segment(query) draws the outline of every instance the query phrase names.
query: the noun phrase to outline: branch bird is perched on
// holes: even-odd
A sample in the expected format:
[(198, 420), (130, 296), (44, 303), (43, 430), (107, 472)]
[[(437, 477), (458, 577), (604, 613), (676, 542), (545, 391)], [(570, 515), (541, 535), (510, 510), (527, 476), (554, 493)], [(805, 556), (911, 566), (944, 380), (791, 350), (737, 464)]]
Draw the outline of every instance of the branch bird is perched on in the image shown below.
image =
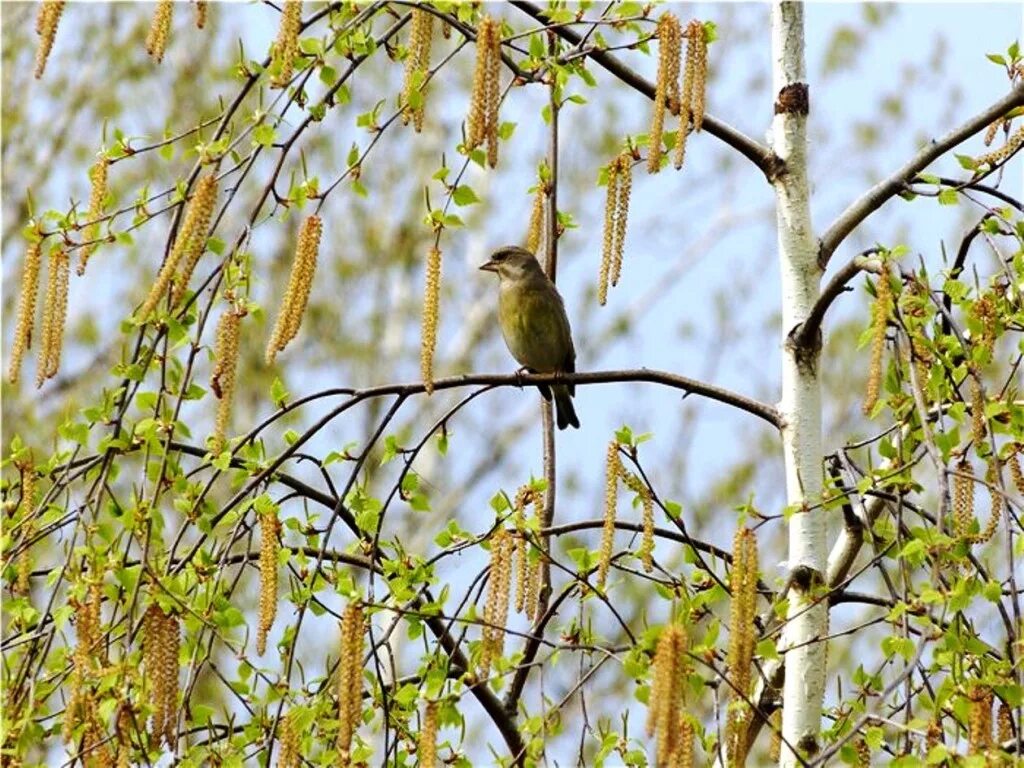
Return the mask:
[[(561, 296), (536, 259), (530, 252), (517, 246), (507, 246), (497, 249), (480, 269), (496, 273), (499, 278), (499, 296), (498, 319), (507, 347), (515, 359), (529, 371), (539, 373), (571, 373), (575, 371), (575, 353), (568, 319)], [(539, 386), (542, 395), (550, 401), (553, 393), (558, 429), (564, 429), (570, 425), (579, 429), (579, 421), (573, 406), (574, 385)]]

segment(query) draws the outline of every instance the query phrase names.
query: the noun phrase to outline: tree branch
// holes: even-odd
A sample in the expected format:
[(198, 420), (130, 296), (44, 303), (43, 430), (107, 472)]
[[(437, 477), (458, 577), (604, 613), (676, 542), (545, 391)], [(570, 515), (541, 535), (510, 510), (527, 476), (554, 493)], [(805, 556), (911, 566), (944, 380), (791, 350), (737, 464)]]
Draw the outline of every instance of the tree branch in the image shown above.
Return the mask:
[(819, 265), (824, 269), (836, 249), (857, 226), (891, 198), (901, 192), (905, 185), (932, 162), (973, 135), (982, 131), (991, 123), (1016, 107), (1024, 105), (1024, 85), (1015, 88), (1007, 95), (980, 113), (940, 138), (929, 143), (901, 167), (866, 192), (849, 206), (829, 228), (821, 238), (818, 257)]
[(817, 300), (806, 320), (791, 332), (791, 340), (797, 349), (807, 350), (817, 343), (821, 326), (827, 311), (836, 298), (847, 290), (847, 284), (862, 271), (875, 271), (879, 269), (877, 262), (869, 257), (877, 250), (873, 248), (856, 256), (834, 275)]

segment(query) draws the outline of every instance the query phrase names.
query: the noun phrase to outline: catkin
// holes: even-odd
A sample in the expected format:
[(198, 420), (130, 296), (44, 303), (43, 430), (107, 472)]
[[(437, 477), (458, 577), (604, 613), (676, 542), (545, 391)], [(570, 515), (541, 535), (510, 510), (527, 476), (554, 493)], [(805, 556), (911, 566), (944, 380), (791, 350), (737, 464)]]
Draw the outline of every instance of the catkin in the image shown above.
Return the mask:
[(1000, 463), (998, 457), (994, 455), (989, 458), (985, 478), (990, 496), (990, 510), (988, 522), (985, 527), (974, 539), (975, 543), (984, 544), (991, 540), (997, 529), (1003, 514), (1003, 497), (1000, 486)]
[(149, 54), (157, 63), (161, 62), (165, 52), (168, 37), (172, 22), (173, 0), (160, 0), (157, 4), (153, 19), (146, 40), (146, 49)]
[[(34, 528), (33, 513), (35, 505), (36, 471), (31, 452), (29, 452), (28, 458), (17, 463), (20, 479), (20, 495), (17, 518), (24, 527), (23, 541), (27, 541), (31, 538)], [(30, 589), (31, 561), (30, 549), (26, 547), (19, 556), (17, 568), (16, 594), (27, 595)]]
[(203, 29), (208, 21), (208, 0), (196, 0), (195, 17), (195, 21), (197, 29)]
[(225, 437), (230, 421), (232, 408), (240, 346), (240, 327), (241, 315), (233, 306), (222, 314), (217, 324), (214, 353), (214, 364), (210, 380), (211, 389), (218, 400), (212, 444), (212, 451), (219, 454), (225, 447)]
[(178, 659), (180, 640), (180, 632), (178, 618), (167, 613), (155, 603), (148, 608), (143, 620), (142, 635), (144, 665), (147, 677), (152, 687), (153, 714), (151, 735), (158, 742), (163, 741), (173, 749), (175, 744), (177, 713), (178, 673)]
[(698, 20), (692, 20), (688, 25), (685, 35), (687, 39), (687, 48), (683, 72), (683, 81), (680, 99), (680, 122), (676, 139), (673, 163), (677, 170), (682, 167), (685, 157), (686, 142), (690, 131), (700, 131), (703, 123), (705, 98), (707, 61), (706, 40), (703, 26)]
[(22, 271), (16, 326), (9, 369), (9, 379), (12, 384), (17, 383), (24, 354), (31, 346), (31, 340), (34, 326), (38, 289), (42, 247), (40, 242), (31, 242), (27, 248)]
[(198, 180), (196, 191), (185, 212), (181, 228), (175, 241), (174, 248), (181, 251), (181, 255), (174, 260), (181, 263), (181, 272), (174, 278), (175, 286), (171, 302), (175, 307), (181, 302), (188, 288), (194, 270), (204, 252), (217, 196), (217, 181), (214, 172)]
[(626, 149), (608, 165), (607, 176), (608, 182), (604, 221), (602, 259), (599, 276), (598, 295), (599, 304), (604, 305), (606, 301), (609, 282), (612, 286), (616, 286), (621, 275), (632, 183), (632, 155)]
[(976, 445), (980, 444), (984, 439), (987, 433), (985, 409), (985, 398), (980, 381), (980, 371), (974, 370), (970, 378), (971, 412), (971, 436)]
[(431, 395), (434, 389), (433, 374), (433, 365), (436, 346), (439, 315), (440, 286), (442, 254), (435, 244), (428, 252), (426, 263), (424, 297), (421, 324), (421, 354), (420, 361), (421, 375), (427, 395)]
[(654, 528), (654, 505), (651, 490), (641, 479), (637, 474), (623, 472), (622, 478), (627, 487), (639, 497), (642, 508), (642, 517), (641, 540), (639, 555), (645, 572), (651, 572), (653, 568)]
[(526, 250), (536, 255), (539, 251), (544, 231), (545, 215), (545, 205), (547, 197), (546, 185), (540, 180), (534, 196), (526, 242)]
[(618, 187), (618, 197), (615, 215), (615, 236), (611, 272), (611, 286), (617, 286), (621, 274), (631, 194), (632, 180), (632, 158), (628, 152), (624, 152), (619, 156), (620, 172), (620, 179)]
[(276, 357), (298, 333), (310, 294), (317, 263), (318, 251), (322, 233), (322, 223), (319, 216), (312, 215), (303, 222), (300, 230), (288, 285), (265, 354), (267, 365), (273, 363)]
[(514, 549), (516, 578), (516, 591), (515, 608), (516, 612), (521, 613), (525, 610), (528, 584), (529, 580), (528, 571), (528, 543), (525, 519), (525, 507), (533, 492), (529, 486), (523, 486), (517, 492), (514, 504), (514, 518), (516, 529)]
[(870, 415), (877, 404), (881, 388), (882, 364), (887, 326), (892, 308), (892, 291), (888, 264), (883, 263), (882, 271), (876, 282), (876, 299), (872, 306), (872, 341), (867, 388), (863, 409), (864, 415)]
[(477, 53), (467, 126), (466, 146), (470, 151), (487, 141), (487, 161), (491, 168), (496, 167), (498, 156), (498, 118), (500, 98), (500, 72), (501, 22), (489, 16), (483, 16), (477, 30)]
[(403, 109), (403, 121), (406, 125), (412, 120), (416, 133), (421, 132), (423, 126), (425, 99), (425, 79), (429, 70), (434, 21), (434, 16), (431, 12), (418, 8), (413, 8), (407, 58), (405, 62), (405, 69), (401, 102)]
[(975, 486), (971, 464), (965, 457), (956, 465), (956, 473), (953, 477), (953, 527), (955, 535), (963, 540), (969, 537), (975, 517), (974, 505), (975, 501)]
[(663, 133), (666, 108), (677, 107), (679, 98), (679, 81), (681, 50), (681, 32), (678, 18), (673, 13), (663, 13), (659, 19), (657, 27), (657, 35), (659, 43), (659, 55), (654, 102), (654, 108), (649, 136), (648, 173), (656, 173), (660, 170), (663, 147)]
[[(166, 294), (172, 283), (176, 283), (172, 296), (172, 304), (176, 305), (184, 295), (192, 273), (204, 250), (210, 222), (216, 201), (216, 176), (211, 173), (197, 183), (195, 192), (185, 209), (174, 243), (138, 313), (140, 321), (146, 321)], [(181, 277), (175, 278), (179, 265), (183, 265)]]
[(606, 453), (606, 475), (604, 516), (597, 577), (597, 587), (603, 589), (609, 571), (613, 550), (616, 520), (618, 481), (624, 472), (619, 455), (619, 443), (614, 440), (609, 443)]
[(975, 685), (967, 695), (970, 703), (968, 717), (968, 753), (972, 755), (983, 753), (992, 747), (992, 718), (993, 694), (990, 687), (982, 685)]
[(422, 726), (420, 731), (417, 751), (418, 763), (419, 768), (435, 768), (436, 763), (438, 719), (438, 703), (435, 699), (427, 702), (424, 713)]
[[(750, 691), (752, 661), (755, 642), (754, 625), (756, 606), (758, 571), (758, 559), (756, 541), (753, 531), (741, 526), (734, 536), (732, 568), (730, 574), (731, 603), (730, 608), (730, 636), (727, 660), (728, 668), (728, 679), (735, 698), (744, 700)], [(744, 708), (731, 708), (726, 736), (727, 751), (731, 765), (743, 765), (745, 758), (745, 727), (748, 711)]]
[(1012, 482), (1019, 494), (1024, 495), (1024, 472), (1021, 467), (1019, 457), (1024, 450), (1019, 443), (1010, 455), (1007, 461)]
[(102, 216), (104, 203), (107, 193), (108, 170), (109, 162), (105, 156), (97, 160), (90, 169), (89, 174), (91, 188), (88, 215), (88, 225), (84, 234), (85, 242), (80, 249), (79, 262), (76, 272), (80, 276), (84, 274), (88, 260), (96, 248), (96, 241), (99, 236), (100, 226), (97, 220)]
[(279, 730), (280, 752), (278, 760), (278, 768), (297, 768), (301, 765), (300, 752), (300, 735), (294, 720), (294, 714), (290, 711), (282, 717)]
[(662, 767), (670, 765), (680, 747), (683, 734), (678, 727), (684, 702), (685, 680), (687, 672), (686, 654), (688, 645), (686, 634), (678, 624), (672, 624), (664, 629), (659, 639), (652, 665), (648, 715), (646, 730), (648, 737), (656, 737), (657, 744), (655, 765)]
[(42, 340), (37, 365), (36, 387), (40, 387), (46, 380), (55, 376), (59, 370), (66, 320), (68, 298), (69, 258), (67, 251), (62, 248), (51, 249), (48, 268), (48, 279), (45, 302), (43, 309)]
[(339, 724), (336, 748), (338, 753), (338, 768), (348, 768), (351, 764), (351, 741), (361, 718), (363, 681), (362, 672), (364, 633), (365, 634), (363, 609), (359, 601), (353, 601), (346, 607), (341, 624), (341, 654), (339, 662), (338, 683)]
[(1022, 123), (1014, 133), (1009, 136), (1005, 144), (998, 149), (988, 153), (983, 154), (975, 158), (975, 166), (987, 165), (993, 166), (1001, 162), (1017, 151), (1024, 142), (1024, 123)]
[(65, 0), (44, 0), (40, 3), (36, 21), (36, 31), (40, 38), (36, 54), (34, 75), (36, 79), (41, 78), (45, 70), (46, 64), (53, 45), (58, 26), (65, 4)]
[(259, 619), (257, 638), (257, 653), (262, 656), (265, 651), (267, 636), (274, 622), (277, 608), (278, 562), (280, 523), (276, 508), (271, 508), (260, 514), (261, 544), (259, 564), (260, 576)]
[(299, 54), (299, 36), (301, 21), (302, 2), (298, 0), (284, 0), (279, 22), (278, 34), (272, 49), (273, 60), (279, 69), (271, 79), (271, 88), (284, 88), (292, 78), (294, 68), (294, 60)]
[(494, 659), (501, 656), (504, 646), (505, 626), (508, 616), (509, 599), (512, 564), (512, 547), (511, 536), (504, 527), (499, 527), (491, 539), (491, 552), (488, 591), (483, 620), (482, 644), (479, 668), (479, 679), (487, 679)]

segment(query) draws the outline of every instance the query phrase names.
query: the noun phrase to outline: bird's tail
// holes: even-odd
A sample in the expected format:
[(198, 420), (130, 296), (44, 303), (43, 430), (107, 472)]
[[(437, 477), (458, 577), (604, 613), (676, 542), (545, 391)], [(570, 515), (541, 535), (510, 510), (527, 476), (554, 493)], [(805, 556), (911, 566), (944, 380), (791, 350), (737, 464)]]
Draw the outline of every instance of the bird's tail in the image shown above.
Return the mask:
[(578, 429), (580, 425), (569, 391), (564, 387), (555, 388), (554, 395), (556, 418), (556, 422), (559, 430), (564, 430), (570, 425)]

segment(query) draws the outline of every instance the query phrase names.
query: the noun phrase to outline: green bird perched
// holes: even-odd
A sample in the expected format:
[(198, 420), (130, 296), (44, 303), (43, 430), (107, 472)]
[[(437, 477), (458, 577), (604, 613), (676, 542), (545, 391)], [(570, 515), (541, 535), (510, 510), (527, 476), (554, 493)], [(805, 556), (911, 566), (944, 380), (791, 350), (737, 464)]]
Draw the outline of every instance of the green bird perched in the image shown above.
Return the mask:
[[(496, 250), (480, 269), (496, 273), (499, 278), (499, 298), (498, 319), (507, 347), (515, 359), (529, 371), (539, 373), (571, 373), (575, 371), (575, 356), (570, 327), (563, 301), (556, 287), (546, 275), (533, 254), (519, 246), (506, 246)], [(570, 425), (579, 429), (579, 421), (573, 406), (574, 385), (539, 386), (542, 395), (549, 401), (553, 393), (558, 429), (564, 429)]]

